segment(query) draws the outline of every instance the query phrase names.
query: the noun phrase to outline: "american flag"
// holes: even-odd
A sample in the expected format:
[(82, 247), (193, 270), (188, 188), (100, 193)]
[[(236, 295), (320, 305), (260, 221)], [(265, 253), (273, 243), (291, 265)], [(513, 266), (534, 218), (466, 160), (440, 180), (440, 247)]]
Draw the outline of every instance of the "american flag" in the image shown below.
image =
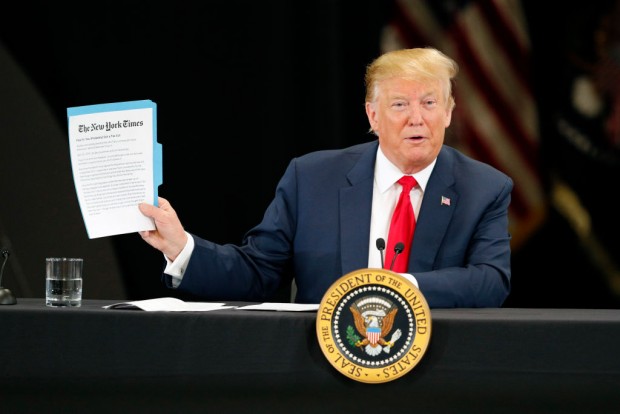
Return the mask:
[(494, 166), (511, 176), (515, 182), (509, 214), (513, 247), (518, 247), (538, 226), (545, 216), (546, 202), (537, 162), (539, 143), (537, 109), (529, 80), (530, 64), (530, 45), (526, 22), (520, 0), (395, 0), (394, 14), (381, 39), (383, 51), (403, 48), (432, 46), (437, 48), (456, 60), (460, 67), (454, 86), (456, 106), (446, 137), (446, 143), (460, 149), (474, 158)]

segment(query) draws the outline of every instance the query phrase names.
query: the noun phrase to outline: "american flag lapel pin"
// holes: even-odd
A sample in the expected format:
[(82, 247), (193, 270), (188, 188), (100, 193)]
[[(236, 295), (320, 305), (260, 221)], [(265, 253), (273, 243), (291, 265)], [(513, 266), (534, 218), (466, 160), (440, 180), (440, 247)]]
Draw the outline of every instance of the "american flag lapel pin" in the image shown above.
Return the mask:
[(441, 198), (441, 205), (444, 206), (449, 206), (451, 205), (451, 201), (450, 198), (443, 196)]

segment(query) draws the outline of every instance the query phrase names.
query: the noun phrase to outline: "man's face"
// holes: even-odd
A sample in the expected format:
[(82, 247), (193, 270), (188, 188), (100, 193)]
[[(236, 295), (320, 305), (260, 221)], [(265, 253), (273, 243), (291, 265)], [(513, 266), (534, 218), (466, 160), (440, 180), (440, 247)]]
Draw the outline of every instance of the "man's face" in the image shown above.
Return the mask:
[(377, 133), (382, 151), (391, 162), (401, 169), (403, 173), (410, 174), (420, 171), (431, 163), (437, 156), (444, 142), (445, 130), (450, 124), (451, 118), (451, 111), (446, 103), (440, 81), (428, 82), (423, 82), (398, 78), (383, 80), (379, 85), (377, 98), (375, 102), (366, 104), (366, 112), (372, 129)]

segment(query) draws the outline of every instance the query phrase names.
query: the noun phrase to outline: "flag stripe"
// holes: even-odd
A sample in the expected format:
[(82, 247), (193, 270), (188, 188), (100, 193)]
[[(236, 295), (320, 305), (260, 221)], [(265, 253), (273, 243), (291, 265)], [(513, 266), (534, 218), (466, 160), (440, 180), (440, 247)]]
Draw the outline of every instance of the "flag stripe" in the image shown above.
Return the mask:
[[(471, 42), (459, 42), (458, 55), (457, 59), (461, 62), (465, 62), (464, 69), (475, 84), (476, 88), (485, 92), (481, 96), (486, 100), (488, 104), (502, 121), (502, 126), (508, 130), (514, 131), (513, 135), (524, 137), (530, 136), (522, 125), (518, 123), (513, 115), (514, 111), (501, 96), (494, 82), (489, 82), (489, 78), (480, 61), (478, 51), (472, 48)], [(527, 154), (531, 151), (531, 147), (527, 145), (528, 140), (518, 139), (515, 143), (523, 154)], [(454, 36), (469, 40), (468, 32), (458, 25), (453, 29)]]
[[(519, 77), (520, 81), (530, 79), (531, 75), (530, 70), (530, 61), (528, 52), (529, 44), (523, 44), (523, 38), (518, 27), (522, 27), (523, 24), (516, 26), (512, 23), (513, 19), (508, 18), (500, 8), (502, 2), (490, 1), (482, 1), (477, 4), (485, 20), (490, 22), (497, 21), (501, 23), (489, 25), (495, 38), (499, 40), (505, 53), (504, 54), (509, 61), (511, 66), (519, 71)], [(523, 86), (527, 89), (530, 88), (526, 82)], [(513, 9), (512, 13), (517, 13)]]

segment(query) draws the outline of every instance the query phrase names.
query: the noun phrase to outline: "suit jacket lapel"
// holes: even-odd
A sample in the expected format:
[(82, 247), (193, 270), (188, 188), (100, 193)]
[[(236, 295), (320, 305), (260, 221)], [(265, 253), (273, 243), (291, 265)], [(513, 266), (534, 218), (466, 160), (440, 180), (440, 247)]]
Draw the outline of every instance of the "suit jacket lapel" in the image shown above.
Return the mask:
[(374, 176), (374, 168), (379, 141), (375, 141), (361, 156), (359, 160), (347, 175), (351, 186), (342, 188), (340, 192), (340, 238), (342, 275), (368, 266), (368, 249), (370, 233), (370, 225)]
[(458, 194), (453, 187), (455, 179), (453, 168), (453, 159), (447, 152), (442, 150), (439, 155), (435, 166), (427, 185), (418, 217), (409, 261), (409, 272), (413, 274), (417, 271), (426, 271), (431, 270), (436, 256), (458, 202)]

